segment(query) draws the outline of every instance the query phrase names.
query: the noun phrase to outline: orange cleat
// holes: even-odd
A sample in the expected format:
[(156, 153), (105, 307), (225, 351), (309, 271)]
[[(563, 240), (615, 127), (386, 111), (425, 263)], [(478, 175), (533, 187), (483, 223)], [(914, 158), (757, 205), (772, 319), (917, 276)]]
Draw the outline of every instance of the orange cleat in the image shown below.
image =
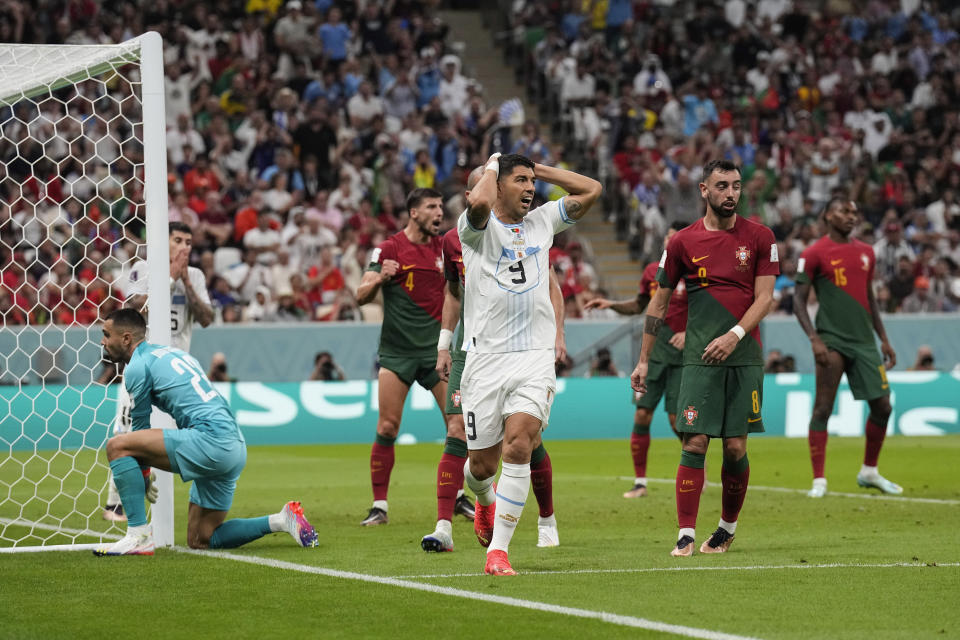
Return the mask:
[(516, 571), (511, 567), (506, 551), (498, 550), (488, 552), (484, 571), (486, 575), (505, 576), (509, 576), (516, 575)]

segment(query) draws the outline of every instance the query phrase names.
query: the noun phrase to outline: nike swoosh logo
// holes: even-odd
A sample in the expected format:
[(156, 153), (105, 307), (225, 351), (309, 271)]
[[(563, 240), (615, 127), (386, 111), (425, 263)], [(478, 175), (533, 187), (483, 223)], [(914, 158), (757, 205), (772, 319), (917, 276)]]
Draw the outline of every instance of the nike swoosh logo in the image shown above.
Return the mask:
[(406, 270), (414, 268), (416, 265), (417, 264), (413, 264), (409, 265), (403, 265), (401, 268), (404, 270)]
[(679, 491), (681, 493), (686, 493), (693, 492), (697, 490), (696, 488), (686, 489), (680, 488)]
[(453, 482), (441, 482), (440, 481), (439, 486), (450, 486), (454, 484)]
[(842, 259), (837, 259), (839, 260), (832, 260), (830, 261), (831, 265), (837, 265), (841, 263), (842, 261)]
[(690, 260), (694, 263), (697, 263), (709, 257), (709, 254), (698, 258), (693, 258)]
[(762, 420), (762, 417), (760, 417), (756, 418), (748, 419), (748, 423), (752, 423), (757, 422)]

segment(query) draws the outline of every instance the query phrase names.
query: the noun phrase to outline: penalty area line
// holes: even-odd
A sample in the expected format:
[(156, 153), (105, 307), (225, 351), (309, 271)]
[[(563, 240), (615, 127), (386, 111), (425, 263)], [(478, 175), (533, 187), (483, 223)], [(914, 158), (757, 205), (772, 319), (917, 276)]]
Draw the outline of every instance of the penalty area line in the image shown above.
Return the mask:
[[(869, 564), (847, 563), (800, 564), (780, 565), (669, 567), (609, 569), (551, 570), (524, 572), (524, 575), (555, 575), (620, 574), (703, 571), (703, 572), (722, 571), (794, 570), (862, 568), (921, 568), (960, 567), (960, 563), (937, 563), (902, 562), (898, 563), (885, 563)], [(481, 573), (455, 573), (453, 574), (430, 574), (393, 576), (398, 579), (438, 579), (468, 577), (479, 577), (485, 575)]]
[(266, 567), (336, 578), (361, 581), (490, 603), (587, 619), (593, 619), (621, 626), (651, 630), (692, 638), (711, 640), (753, 640), (751, 637), (667, 623), (636, 617), (572, 607), (435, 585), (403, 579), (338, 570), (254, 556), (240, 555), (228, 552), (196, 550), (177, 546), (172, 550), (195, 555), (229, 560)]

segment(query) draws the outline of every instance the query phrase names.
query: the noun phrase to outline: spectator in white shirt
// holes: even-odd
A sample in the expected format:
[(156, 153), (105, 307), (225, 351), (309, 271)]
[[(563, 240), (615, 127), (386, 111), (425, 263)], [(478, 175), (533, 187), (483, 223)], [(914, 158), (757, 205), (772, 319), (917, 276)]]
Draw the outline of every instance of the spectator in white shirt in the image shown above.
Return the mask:
[(384, 109), (383, 102), (380, 98), (373, 94), (372, 87), (369, 81), (364, 80), (359, 86), (358, 91), (347, 103), (347, 112), (349, 116), (351, 125), (356, 129), (361, 131), (368, 128), (371, 120), (376, 116), (384, 114)]
[(281, 236), (278, 231), (270, 227), (270, 222), (272, 218), (272, 212), (267, 209), (263, 209), (258, 212), (257, 227), (249, 230), (243, 236), (244, 247), (249, 251), (253, 251), (257, 256), (259, 261), (271, 265), (276, 259), (276, 252), (281, 245)]
[(191, 125), (190, 116), (186, 113), (178, 113), (176, 120), (176, 126), (169, 129), (167, 133), (167, 149), (169, 162), (174, 168), (184, 164), (188, 157), (192, 158), (207, 151), (202, 136)]

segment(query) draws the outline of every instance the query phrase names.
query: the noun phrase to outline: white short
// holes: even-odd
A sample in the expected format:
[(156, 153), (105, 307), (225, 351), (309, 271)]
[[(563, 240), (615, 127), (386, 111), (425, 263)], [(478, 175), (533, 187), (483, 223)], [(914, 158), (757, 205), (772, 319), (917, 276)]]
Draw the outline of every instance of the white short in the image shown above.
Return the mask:
[(475, 450), (488, 448), (502, 441), (504, 436), (504, 421), (510, 415), (520, 412), (529, 414), (541, 420), (541, 430), (547, 427), (551, 406), (556, 390), (555, 362), (554, 350), (543, 350), (482, 354), (468, 351), (461, 382), (463, 412), (467, 437), (468, 449)]

